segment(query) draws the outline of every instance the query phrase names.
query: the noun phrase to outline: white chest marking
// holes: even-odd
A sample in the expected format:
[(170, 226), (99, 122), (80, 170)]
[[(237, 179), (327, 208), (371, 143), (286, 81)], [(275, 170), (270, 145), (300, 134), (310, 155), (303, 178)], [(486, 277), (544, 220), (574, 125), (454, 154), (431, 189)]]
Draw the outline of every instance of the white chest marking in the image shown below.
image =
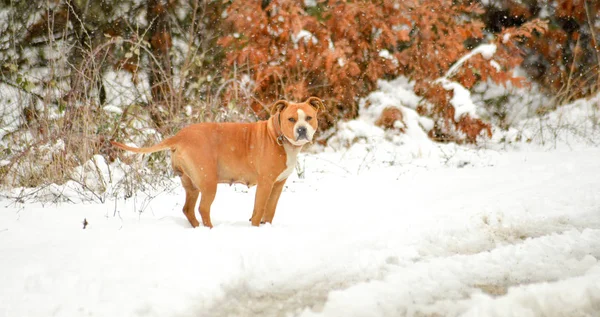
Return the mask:
[(286, 153), (286, 169), (277, 177), (276, 181), (278, 182), (288, 178), (291, 174), (296, 166), (297, 156), (300, 151), (301, 147), (293, 147), (287, 144), (284, 144), (284, 148)]

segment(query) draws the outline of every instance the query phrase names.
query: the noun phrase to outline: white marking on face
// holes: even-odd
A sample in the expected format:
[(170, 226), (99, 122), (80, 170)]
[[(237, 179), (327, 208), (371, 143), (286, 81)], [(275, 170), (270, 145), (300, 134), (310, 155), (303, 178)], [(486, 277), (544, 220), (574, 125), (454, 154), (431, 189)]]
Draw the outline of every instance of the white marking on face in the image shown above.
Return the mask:
[(297, 123), (306, 123), (306, 113), (301, 109), (297, 109), (298, 117)]
[[(311, 141), (314, 135), (315, 131), (315, 129), (308, 123), (306, 119), (307, 115), (306, 114), (302, 109), (298, 109), (297, 111), (298, 115), (298, 118), (295, 125), (294, 126), (294, 140), (290, 140), (291, 143), (295, 145), (302, 145), (307, 143)], [(299, 140), (298, 139), (297, 129), (300, 127), (304, 127), (306, 129), (307, 133), (306, 132), (307, 139)]]

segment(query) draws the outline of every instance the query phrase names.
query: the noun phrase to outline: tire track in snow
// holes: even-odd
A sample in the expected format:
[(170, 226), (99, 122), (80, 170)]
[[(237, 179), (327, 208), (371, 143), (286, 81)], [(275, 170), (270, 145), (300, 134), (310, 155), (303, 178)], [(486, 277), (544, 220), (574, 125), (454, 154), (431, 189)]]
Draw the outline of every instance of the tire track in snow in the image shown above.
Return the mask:
[[(355, 285), (346, 289), (332, 292), (322, 311), (307, 311), (302, 316), (459, 316), (480, 304), (485, 309), (494, 299), (506, 296), (525, 297), (529, 300), (510, 302), (491, 309), (496, 313), (476, 314), (472, 316), (505, 316), (507, 307), (516, 311), (527, 312), (529, 316), (572, 316), (564, 312), (579, 311), (581, 316), (592, 316), (596, 308), (600, 306), (600, 265), (597, 260), (600, 256), (600, 229), (586, 229), (582, 231), (574, 230), (528, 239), (520, 244), (509, 244), (482, 253), (437, 257), (405, 265), (400, 264), (382, 279)], [(562, 285), (574, 285), (578, 291), (577, 303), (567, 296), (559, 296)], [(525, 292), (532, 288), (544, 289), (548, 296)], [(499, 289), (498, 294), (489, 294), (484, 289)], [(552, 301), (559, 301), (564, 307), (555, 311), (557, 305)]]
[[(412, 224), (418, 226), (426, 226), (407, 235), (376, 227), (361, 228), (361, 230), (374, 232), (374, 236), (357, 248), (366, 248), (388, 238), (393, 240), (389, 246), (382, 246), (380, 251), (386, 254), (372, 270), (351, 276), (335, 270), (319, 279), (313, 284), (302, 284), (292, 280), (289, 285), (274, 284), (271, 288), (256, 289), (251, 282), (240, 281), (223, 287), (224, 297), (209, 304), (208, 310), (195, 310), (195, 316), (284, 316), (289, 315), (322, 316), (458, 316), (477, 304), (481, 298), (501, 298), (512, 295), (512, 290), (548, 284), (557, 285), (588, 276), (600, 257), (600, 222), (598, 206), (600, 197), (596, 195), (597, 178), (589, 173), (580, 173), (596, 166), (586, 161), (573, 163), (574, 169), (553, 161), (545, 162), (543, 154), (521, 168), (522, 173), (514, 173), (512, 164), (493, 169), (480, 169), (477, 174), (469, 172), (468, 177), (451, 170), (436, 171), (420, 177), (416, 184), (404, 188), (406, 196), (415, 195), (407, 205), (425, 207), (412, 212), (428, 213), (427, 222)], [(427, 180), (441, 172), (439, 178), (448, 182), (429, 187)], [(449, 211), (460, 212), (466, 221), (461, 223), (452, 218), (457, 216)], [(427, 200), (431, 191), (437, 194), (435, 201)], [(468, 196), (464, 193), (477, 192), (476, 196)], [(457, 182), (467, 185), (453, 186)]]
[(475, 220), (475, 227), (470, 229), (453, 229), (435, 232), (425, 232), (419, 247), (419, 253), (423, 258), (434, 257), (445, 257), (455, 255), (464, 255), (475, 254), (492, 250), (503, 245), (518, 245), (529, 239), (542, 237), (554, 234), (559, 234), (571, 230), (600, 229), (600, 217), (596, 216), (600, 214), (600, 210), (580, 214), (570, 217), (562, 215), (550, 216), (520, 216), (516, 218), (498, 213), (483, 213), (477, 216), (481, 218)]
[(193, 316), (213, 316), (217, 317), (228, 316), (245, 316), (249, 317), (258, 316), (294, 316), (300, 314), (303, 310), (308, 309), (316, 311), (320, 311), (327, 300), (328, 295), (331, 291), (344, 289), (362, 282), (367, 282), (371, 279), (338, 280), (334, 277), (332, 278), (325, 278), (320, 282), (305, 288), (300, 289), (276, 290), (260, 290), (252, 289), (242, 282), (237, 284), (227, 286), (224, 291), (224, 295), (222, 299), (212, 304), (210, 308), (204, 309), (201, 313)]
[[(459, 263), (469, 263), (470, 259), (490, 257), (490, 253), (507, 252), (554, 240), (584, 232), (594, 234), (600, 237), (600, 222), (592, 214), (569, 218), (564, 216), (528, 218), (526, 222), (522, 218), (505, 220), (494, 214), (481, 214), (480, 226), (460, 230), (436, 232), (426, 232), (424, 237), (417, 237), (412, 243), (384, 250), (390, 255), (372, 272), (359, 275), (335, 274), (324, 276), (316, 283), (298, 288), (298, 282), (291, 285), (273, 285), (273, 288), (261, 289), (248, 285), (247, 281), (241, 280), (223, 287), (223, 296), (209, 307), (197, 310), (195, 316), (295, 316), (305, 312), (322, 312), (331, 293), (339, 293), (357, 286), (381, 282), (403, 270), (421, 271), (429, 267), (441, 267), (440, 263), (451, 261), (455, 267)], [(420, 304), (418, 311), (428, 316), (430, 311), (450, 307), (463, 307), (459, 311), (464, 311), (464, 305), (473, 294), (486, 294), (492, 296), (504, 296), (510, 287), (543, 282), (552, 282), (559, 277), (544, 279), (545, 278), (511, 280), (506, 273), (497, 273), (477, 277), (467, 282), (465, 276), (461, 277), (465, 282), (461, 284), (462, 290), (453, 289), (459, 295), (447, 297), (440, 295)], [(418, 255), (413, 258), (397, 256), (398, 247), (402, 249), (415, 249)], [(597, 251), (592, 256), (600, 259), (600, 244), (589, 247)], [(584, 258), (583, 254), (577, 254), (578, 258)], [(455, 302), (454, 306), (448, 304), (448, 301)], [(408, 316), (413, 313), (405, 312)]]

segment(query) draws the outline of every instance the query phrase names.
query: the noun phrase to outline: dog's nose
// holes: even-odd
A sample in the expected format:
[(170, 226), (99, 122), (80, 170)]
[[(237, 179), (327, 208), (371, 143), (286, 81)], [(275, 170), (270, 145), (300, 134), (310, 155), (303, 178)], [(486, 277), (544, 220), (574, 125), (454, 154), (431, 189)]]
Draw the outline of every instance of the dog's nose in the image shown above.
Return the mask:
[(302, 126), (300, 127), (298, 127), (296, 131), (298, 135), (298, 137), (306, 137), (307, 131), (306, 127)]

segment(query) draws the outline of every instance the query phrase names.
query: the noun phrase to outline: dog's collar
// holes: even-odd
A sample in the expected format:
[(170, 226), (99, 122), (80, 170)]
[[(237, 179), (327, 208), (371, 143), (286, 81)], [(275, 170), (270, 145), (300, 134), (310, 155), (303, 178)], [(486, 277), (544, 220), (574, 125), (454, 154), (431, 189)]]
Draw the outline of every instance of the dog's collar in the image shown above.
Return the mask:
[(274, 115), (273, 120), (273, 124), (275, 131), (276, 137), (276, 141), (279, 146), (283, 146), (284, 141), (287, 141), (282, 131), (281, 126), (280, 113), (279, 111)]

